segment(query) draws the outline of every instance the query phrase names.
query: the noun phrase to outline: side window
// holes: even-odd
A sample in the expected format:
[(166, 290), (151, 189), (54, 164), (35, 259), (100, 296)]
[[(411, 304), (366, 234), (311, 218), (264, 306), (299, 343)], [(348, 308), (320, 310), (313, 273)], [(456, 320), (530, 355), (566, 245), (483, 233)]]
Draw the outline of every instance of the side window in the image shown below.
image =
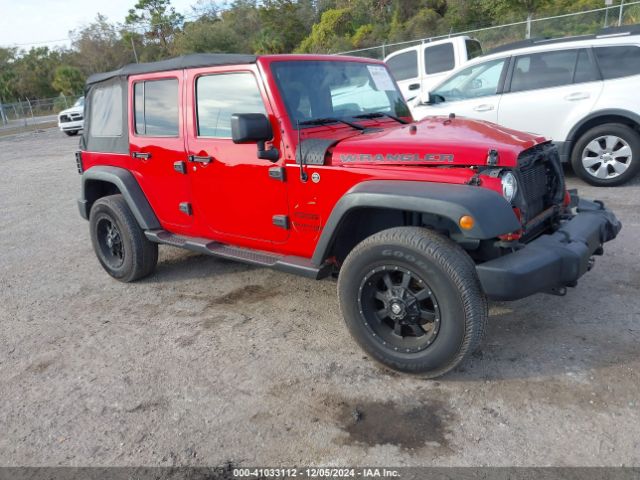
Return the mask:
[(391, 58), (386, 62), (394, 77), (398, 81), (400, 81), (418, 77), (417, 50), (413, 50), (395, 56)]
[(483, 53), (481, 45), (477, 40), (470, 40), (466, 39), (465, 42), (467, 53), (468, 60), (475, 58), (482, 55)]
[(96, 137), (120, 137), (123, 132), (122, 124), (123, 120), (122, 103), (123, 105), (122, 90), (120, 83), (113, 83), (94, 87), (91, 92), (91, 102), (89, 127), (91, 136)]
[(142, 136), (175, 137), (179, 136), (178, 79), (151, 80), (134, 83), (134, 103), (135, 133)]
[(640, 74), (640, 47), (636, 46), (617, 46), (613, 47), (596, 47), (594, 51), (604, 79), (611, 79)]
[(455, 66), (455, 61), (453, 45), (451, 42), (443, 44), (425, 48), (424, 52), (425, 70), (426, 74), (433, 74), (447, 71), (453, 69)]
[(516, 58), (511, 85), (511, 92), (539, 89), (571, 84), (573, 80), (574, 69), (576, 65), (578, 50), (568, 50), (564, 51), (553, 51), (520, 56)]
[(447, 101), (465, 100), (487, 96), (496, 95), (506, 60), (504, 59), (499, 59), (474, 65), (464, 69), (436, 88), (433, 93), (441, 96)]
[(598, 75), (596, 71), (595, 66), (592, 61), (588, 54), (587, 50), (581, 49), (578, 54), (578, 56), (574, 76), (574, 83), (578, 83), (589, 82), (593, 81), (598, 80)]
[(204, 76), (197, 79), (196, 86), (197, 120), (198, 136), (220, 138), (231, 138), (231, 116), (236, 113), (262, 113), (266, 115), (266, 110), (257, 83), (253, 74), (246, 72), (222, 74)]

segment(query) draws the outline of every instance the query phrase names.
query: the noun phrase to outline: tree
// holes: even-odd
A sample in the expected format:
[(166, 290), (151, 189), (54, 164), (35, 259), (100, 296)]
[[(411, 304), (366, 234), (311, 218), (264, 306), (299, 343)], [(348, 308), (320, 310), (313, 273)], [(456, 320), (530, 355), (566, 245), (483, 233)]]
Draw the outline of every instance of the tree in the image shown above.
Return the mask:
[(16, 77), (14, 69), (14, 66), (16, 58), (17, 49), (13, 48), (6, 48), (0, 47), (0, 103), (5, 102), (15, 99), (17, 97), (16, 84)]
[(125, 21), (126, 25), (133, 27), (141, 27), (144, 31), (144, 35), (151, 43), (160, 47), (161, 54), (166, 56), (171, 54), (174, 37), (179, 30), (184, 21), (184, 17), (175, 11), (171, 4), (171, 0), (138, 0), (133, 9), (130, 9)]
[(81, 71), (75, 67), (67, 65), (62, 65), (56, 68), (52, 85), (56, 90), (65, 95), (70, 96), (75, 95), (82, 92), (84, 86), (85, 78)]
[(129, 43), (124, 40), (114, 25), (108, 22), (106, 17), (98, 13), (95, 21), (87, 26), (71, 33), (73, 40), (72, 44), (75, 54), (72, 64), (80, 68), (85, 75), (117, 69), (123, 65), (134, 61), (134, 57)]

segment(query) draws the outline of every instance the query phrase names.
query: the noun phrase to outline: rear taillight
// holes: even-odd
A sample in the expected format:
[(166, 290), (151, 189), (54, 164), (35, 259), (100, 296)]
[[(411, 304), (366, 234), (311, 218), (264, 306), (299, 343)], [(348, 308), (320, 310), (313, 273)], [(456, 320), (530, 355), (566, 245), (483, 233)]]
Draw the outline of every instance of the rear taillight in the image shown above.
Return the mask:
[(82, 154), (82, 152), (81, 151), (77, 151), (75, 154), (77, 169), (78, 173), (81, 174), (83, 173)]

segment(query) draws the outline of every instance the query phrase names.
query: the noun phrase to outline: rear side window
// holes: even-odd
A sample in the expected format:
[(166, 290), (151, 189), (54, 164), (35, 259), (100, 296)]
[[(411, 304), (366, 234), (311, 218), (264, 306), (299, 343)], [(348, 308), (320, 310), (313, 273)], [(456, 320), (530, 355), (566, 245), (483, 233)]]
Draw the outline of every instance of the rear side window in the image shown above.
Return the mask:
[(119, 82), (106, 85), (94, 87), (91, 94), (91, 103), (89, 127), (91, 136), (96, 137), (119, 137), (123, 134), (122, 121), (123, 116), (122, 105), (122, 88)]
[(465, 43), (467, 52), (468, 60), (475, 58), (482, 55), (483, 53), (481, 45), (477, 40), (465, 40)]
[(418, 76), (417, 51), (413, 50), (395, 56), (389, 59), (386, 63), (396, 80), (399, 81), (415, 78)]
[(177, 137), (179, 129), (178, 96), (178, 79), (164, 79), (160, 80), (152, 80), (134, 83), (135, 132), (139, 135), (165, 137)]
[(570, 84), (573, 83), (573, 77), (578, 55), (578, 50), (568, 50), (564, 51), (556, 51), (539, 53), (528, 55), (520, 56), (516, 58), (511, 85), (512, 92), (546, 88)]
[(425, 48), (424, 52), (425, 70), (426, 74), (433, 74), (448, 71), (453, 69), (455, 65), (455, 61), (453, 45), (451, 42), (443, 44)]
[(253, 74), (246, 72), (204, 76), (197, 79), (196, 85), (198, 136), (221, 138), (231, 138), (231, 116), (236, 113), (258, 113), (267, 114), (257, 83)]
[(614, 47), (598, 47), (594, 49), (597, 60), (604, 79), (611, 79), (640, 74), (640, 47), (634, 46), (616, 46)]

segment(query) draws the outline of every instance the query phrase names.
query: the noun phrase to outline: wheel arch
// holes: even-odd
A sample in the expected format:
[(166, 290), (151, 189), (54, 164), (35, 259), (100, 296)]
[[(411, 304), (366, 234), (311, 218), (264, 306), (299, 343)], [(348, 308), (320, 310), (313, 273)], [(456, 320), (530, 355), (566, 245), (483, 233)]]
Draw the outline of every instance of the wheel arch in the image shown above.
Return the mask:
[(103, 166), (95, 166), (85, 171), (82, 176), (82, 189), (81, 198), (77, 201), (82, 218), (88, 219), (93, 203), (101, 197), (116, 194), (121, 194), (142, 229), (146, 230), (162, 228), (159, 221), (137, 181), (131, 172), (119, 167)]
[[(499, 193), (480, 187), (455, 184), (440, 184), (410, 181), (393, 181), (368, 181), (358, 184), (346, 193), (336, 204), (323, 228), (312, 258), (314, 265), (320, 265), (331, 256), (345, 257), (353, 247), (365, 238), (384, 229), (401, 226), (425, 226), (446, 233), (457, 241), (476, 241), (489, 239), (518, 230), (521, 226), (509, 203)], [(458, 220), (464, 215), (470, 215), (476, 220), (472, 230), (462, 231), (458, 226)]]
[(592, 128), (601, 125), (609, 123), (618, 123), (626, 125), (632, 128), (640, 133), (640, 115), (631, 111), (620, 109), (605, 109), (593, 112), (583, 119), (572, 128), (567, 136), (567, 141), (570, 146), (568, 153), (568, 158), (571, 159), (575, 145), (583, 134)]

